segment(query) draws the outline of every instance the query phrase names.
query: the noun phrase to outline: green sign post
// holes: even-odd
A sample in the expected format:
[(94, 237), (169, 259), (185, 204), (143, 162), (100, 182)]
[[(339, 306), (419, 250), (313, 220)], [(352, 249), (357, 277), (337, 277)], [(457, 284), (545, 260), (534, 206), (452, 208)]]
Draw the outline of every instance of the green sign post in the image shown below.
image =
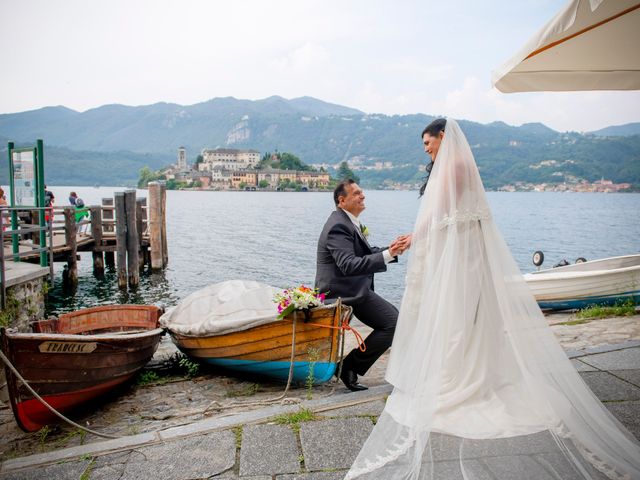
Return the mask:
[[(39, 242), (42, 247), (46, 244), (45, 217), (45, 212), (42, 208), (45, 204), (44, 177), (44, 151), (43, 140), (38, 139), (36, 147), (22, 148), (15, 149), (13, 141), (8, 143), (9, 168), (10, 180), (10, 199), (11, 207), (38, 207), (38, 223), (42, 229), (39, 233)], [(19, 238), (18, 234), (12, 234), (13, 254), (19, 253)], [(18, 230), (18, 217), (16, 209), (11, 211), (12, 230)], [(43, 250), (40, 254), (40, 266), (48, 266), (47, 252)], [(14, 260), (18, 261), (20, 257), (15, 256)]]

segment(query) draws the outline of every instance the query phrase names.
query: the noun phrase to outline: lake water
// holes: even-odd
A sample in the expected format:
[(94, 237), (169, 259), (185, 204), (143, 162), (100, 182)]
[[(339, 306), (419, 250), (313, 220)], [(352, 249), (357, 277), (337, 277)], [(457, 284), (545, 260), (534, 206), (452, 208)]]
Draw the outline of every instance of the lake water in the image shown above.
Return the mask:
[[(251, 279), (282, 287), (303, 283), (312, 286), (315, 275), (315, 258), (317, 238), (328, 215), (333, 208), (332, 193), (217, 192), (167, 191), (167, 224), (169, 264), (163, 273), (144, 272), (140, 286), (136, 291), (119, 291), (114, 271), (108, 271), (102, 281), (93, 277), (90, 252), (83, 252), (79, 267), (79, 286), (75, 295), (70, 295), (62, 289), (61, 274), (63, 264), (55, 264), (56, 278), (50, 294), (49, 312), (53, 313), (106, 303), (161, 303), (171, 306), (190, 293), (210, 284), (230, 279)], [(547, 258), (543, 267), (550, 267), (564, 258), (572, 262), (578, 257), (593, 259), (640, 252), (640, 194), (542, 193), (513, 193), (489, 192), (488, 196), (494, 217), (523, 272), (534, 270), (531, 258), (533, 251), (542, 250)], [(370, 242), (375, 245), (387, 245), (396, 235), (411, 232), (419, 204), (417, 192), (367, 191), (366, 198), (367, 209), (360, 217), (370, 230)], [(376, 275), (376, 290), (398, 306), (402, 297), (406, 260), (401, 258), (399, 265), (390, 265), (387, 272)], [(87, 205), (100, 204), (103, 197), (111, 197), (123, 188), (50, 187), (56, 196), (56, 206), (67, 204), (68, 192), (74, 189)], [(146, 190), (137, 190), (138, 197), (147, 195)]]

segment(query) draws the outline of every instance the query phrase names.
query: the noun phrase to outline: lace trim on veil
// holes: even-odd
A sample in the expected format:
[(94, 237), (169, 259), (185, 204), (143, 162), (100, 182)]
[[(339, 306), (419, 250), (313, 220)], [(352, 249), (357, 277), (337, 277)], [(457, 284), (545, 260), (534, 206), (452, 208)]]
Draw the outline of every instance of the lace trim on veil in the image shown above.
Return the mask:
[(459, 223), (481, 220), (487, 220), (491, 218), (490, 210), (486, 208), (479, 208), (481, 209), (470, 211), (472, 210), (460, 211), (456, 210), (452, 216), (446, 215), (438, 222), (438, 228), (441, 229)]
[(377, 455), (375, 461), (367, 460), (365, 464), (360, 468), (350, 470), (345, 477), (344, 480), (352, 480), (364, 474), (372, 472), (395, 460), (408, 451), (411, 446), (415, 443), (416, 437), (412, 435), (407, 435), (406, 437), (400, 438), (400, 442), (395, 444), (388, 450), (386, 456)]

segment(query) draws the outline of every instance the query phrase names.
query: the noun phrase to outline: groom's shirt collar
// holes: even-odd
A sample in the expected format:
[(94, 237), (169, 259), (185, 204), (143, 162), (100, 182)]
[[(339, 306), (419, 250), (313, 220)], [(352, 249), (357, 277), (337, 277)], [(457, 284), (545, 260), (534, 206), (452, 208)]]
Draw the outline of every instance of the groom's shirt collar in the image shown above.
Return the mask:
[(360, 222), (358, 218), (346, 210), (342, 209), (341, 209), (349, 218), (356, 227), (357, 227), (358, 231), (360, 230)]

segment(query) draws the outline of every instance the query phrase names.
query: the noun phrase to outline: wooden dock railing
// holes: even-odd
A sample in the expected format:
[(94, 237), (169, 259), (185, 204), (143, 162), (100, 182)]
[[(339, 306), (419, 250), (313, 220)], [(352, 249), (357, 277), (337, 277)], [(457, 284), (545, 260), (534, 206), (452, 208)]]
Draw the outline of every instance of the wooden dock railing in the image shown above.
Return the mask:
[[(136, 199), (136, 190), (129, 190), (115, 193), (114, 198), (102, 198), (102, 204), (79, 209), (71, 206), (44, 208), (52, 218), (44, 226), (40, 226), (38, 220), (40, 213), (38, 208), (3, 208), (5, 217), (15, 210), (24, 219), (17, 230), (4, 230), (0, 235), (2, 250), (0, 257), (0, 283), (4, 280), (5, 261), (35, 261), (44, 254), (53, 279), (53, 261), (67, 261), (67, 266), (63, 275), (66, 282), (75, 286), (78, 281), (78, 251), (91, 251), (95, 275), (104, 275), (105, 264), (116, 267), (119, 288), (138, 286), (140, 271), (145, 264), (151, 264), (151, 269), (162, 269), (167, 265), (168, 259), (166, 232), (166, 188), (163, 183), (153, 182), (149, 185), (149, 201), (145, 198)], [(47, 232), (47, 245), (40, 246), (41, 231)], [(76, 221), (76, 214), (87, 211), (89, 216)], [(14, 239), (13, 244), (6, 252), (4, 247), (8, 239)], [(118, 261), (114, 262), (115, 253)]]

